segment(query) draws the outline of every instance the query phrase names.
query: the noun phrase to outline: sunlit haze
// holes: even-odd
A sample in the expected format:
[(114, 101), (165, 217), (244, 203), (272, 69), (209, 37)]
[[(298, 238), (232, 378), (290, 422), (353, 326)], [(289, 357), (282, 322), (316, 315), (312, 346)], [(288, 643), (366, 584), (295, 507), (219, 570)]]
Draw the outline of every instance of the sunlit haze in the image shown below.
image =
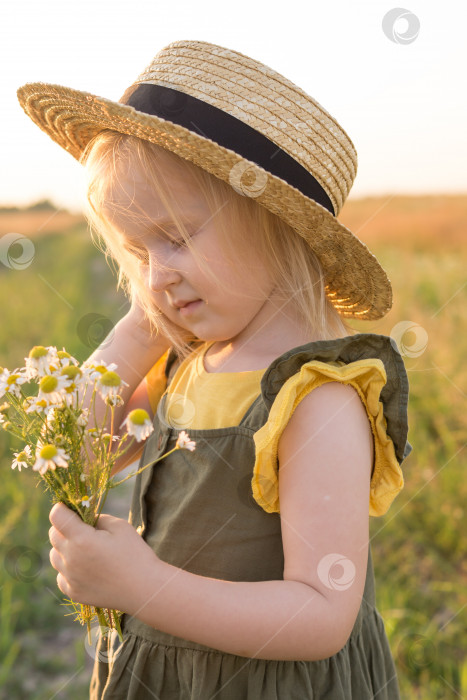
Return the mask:
[[(415, 38), (392, 40), (383, 32), (384, 18), (396, 5), (386, 2), (357, 0), (351, 3), (339, 0), (323, 3), (295, 1), (285, 3), (240, 1), (226, 5), (215, 1), (163, 3), (142, 0), (69, 3), (60, 0), (9, 2), (2, 4), (2, 40), (0, 46), (2, 73), (1, 187), (0, 206), (27, 204), (47, 197), (59, 206), (81, 210), (84, 190), (81, 166), (26, 117), (16, 98), (16, 89), (27, 82), (40, 81), (64, 85), (117, 100), (159, 50), (172, 41), (191, 38), (208, 41), (242, 52), (276, 69), (309, 93), (342, 124), (357, 148), (359, 167), (350, 197), (390, 193), (442, 193), (467, 191), (466, 163), (467, 159), (467, 92), (465, 87), (467, 5), (449, 0), (441, 5), (431, 0), (411, 2), (404, 9), (418, 19), (421, 28)], [(392, 23), (399, 36), (406, 34), (409, 22), (403, 16)]]

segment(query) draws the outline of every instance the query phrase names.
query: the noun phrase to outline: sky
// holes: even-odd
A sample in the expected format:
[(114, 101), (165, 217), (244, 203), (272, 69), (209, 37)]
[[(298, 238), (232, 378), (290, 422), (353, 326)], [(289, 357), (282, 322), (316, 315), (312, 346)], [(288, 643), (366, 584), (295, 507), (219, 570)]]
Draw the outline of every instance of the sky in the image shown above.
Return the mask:
[(84, 200), (83, 168), (24, 115), (15, 95), (19, 85), (37, 81), (64, 85), (117, 101), (160, 49), (175, 40), (205, 40), (244, 53), (285, 75), (319, 102), (341, 124), (358, 149), (358, 171), (349, 199), (372, 195), (467, 192), (467, 91), (465, 87), (467, 4), (458, 1), (408, 0), (403, 6), (378, 0), (270, 1), (237, 0), (228, 4), (217, 0), (179, 0), (175, 2), (103, 0), (21, 0), (4, 0), (0, 8), (1, 122), (0, 206), (24, 205), (46, 198), (72, 211), (81, 211)]

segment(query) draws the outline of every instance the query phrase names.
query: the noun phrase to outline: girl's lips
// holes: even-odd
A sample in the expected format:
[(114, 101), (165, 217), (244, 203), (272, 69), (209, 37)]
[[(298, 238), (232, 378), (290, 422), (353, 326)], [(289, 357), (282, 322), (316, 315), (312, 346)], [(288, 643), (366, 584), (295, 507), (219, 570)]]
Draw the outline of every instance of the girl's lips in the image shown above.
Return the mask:
[(192, 302), (191, 302), (184, 306), (179, 309), (180, 314), (184, 316), (188, 315), (197, 309), (199, 305), (203, 303), (202, 300), (197, 300)]

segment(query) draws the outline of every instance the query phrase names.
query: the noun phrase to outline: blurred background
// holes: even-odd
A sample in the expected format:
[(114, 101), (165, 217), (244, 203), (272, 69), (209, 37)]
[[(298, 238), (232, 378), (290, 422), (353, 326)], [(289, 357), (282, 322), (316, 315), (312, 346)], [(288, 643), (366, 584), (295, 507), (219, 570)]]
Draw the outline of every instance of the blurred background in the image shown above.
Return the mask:
[[(357, 148), (359, 164), (356, 182), (339, 217), (375, 254), (387, 272), (394, 288), (394, 307), (381, 321), (353, 323), (356, 330), (393, 336), (404, 359), (410, 383), (409, 440), (414, 450), (403, 465), (405, 486), (384, 517), (370, 519), (378, 608), (383, 616), (397, 668), (403, 698), (441, 699), (467, 697), (466, 625), (467, 587), (465, 508), (467, 489), (465, 474), (467, 355), (466, 315), (467, 137), (467, 93), (464, 88), (466, 6), (449, 0), (441, 6), (430, 0), (399, 8), (389, 3), (335, 0), (315, 6), (292, 0), (288, 4), (238, 2), (225, 6), (211, 0), (170, 4), (136, 0), (129, 4), (116, 0), (70, 2), (27, 0), (2, 4), (0, 55), (2, 71), (0, 151), (0, 366), (20, 367), (34, 344), (63, 346), (82, 362), (91, 354), (130, 307), (116, 287), (116, 276), (92, 242), (82, 215), (84, 190), (81, 166), (28, 120), (16, 100), (16, 89), (25, 82), (41, 81), (64, 85), (117, 100), (162, 46), (180, 39), (201, 39), (243, 52), (281, 72), (320, 102), (343, 125)], [(48, 557), (49, 502), (31, 473), (11, 471), (11, 452), (21, 447), (3, 431), (0, 440), (0, 699), (86, 698), (95, 648), (85, 643), (85, 630), (67, 617)], [(109, 503), (108, 512), (127, 518), (131, 485)]]

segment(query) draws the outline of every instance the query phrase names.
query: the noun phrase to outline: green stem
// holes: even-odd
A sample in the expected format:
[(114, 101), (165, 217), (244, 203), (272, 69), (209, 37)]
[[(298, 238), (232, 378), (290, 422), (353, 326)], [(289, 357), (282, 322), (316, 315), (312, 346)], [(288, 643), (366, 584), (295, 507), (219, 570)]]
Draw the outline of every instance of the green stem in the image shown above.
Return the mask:
[(107, 631), (108, 627), (107, 621), (105, 617), (104, 613), (102, 609), (98, 607), (94, 607), (98, 618), (100, 629), (101, 627), (101, 631), (103, 634), (103, 636), (106, 636)]
[(119, 636), (119, 639), (121, 643), (123, 641), (123, 637), (120, 623), (119, 619), (119, 615), (117, 611), (114, 610), (113, 612), (112, 610), (115, 627)]
[(100, 498), (97, 505), (97, 510), (98, 510), (96, 519), (94, 523), (94, 527), (96, 527), (101, 513), (104, 506), (105, 502), (109, 489), (108, 487)]
[(168, 456), (180, 448), (176, 445), (172, 450), (161, 456), (155, 460), (145, 465), (136, 471), (130, 474), (123, 479), (117, 482), (112, 483), (112, 487), (118, 486), (126, 481), (132, 477), (138, 475), (148, 467), (155, 464), (164, 458)]
[[(66, 485), (62, 482), (55, 469), (54, 477), (59, 483), (61, 485), (63, 492), (64, 495), (67, 495)], [(80, 516), (83, 521), (84, 523), (85, 521), (85, 515), (84, 513), (76, 503), (72, 503), (77, 509)]]
[(107, 459), (109, 459), (111, 453), (113, 440), (114, 420), (114, 413), (115, 409), (114, 406), (111, 406), (111, 414), (110, 435), (110, 439), (107, 454)]

